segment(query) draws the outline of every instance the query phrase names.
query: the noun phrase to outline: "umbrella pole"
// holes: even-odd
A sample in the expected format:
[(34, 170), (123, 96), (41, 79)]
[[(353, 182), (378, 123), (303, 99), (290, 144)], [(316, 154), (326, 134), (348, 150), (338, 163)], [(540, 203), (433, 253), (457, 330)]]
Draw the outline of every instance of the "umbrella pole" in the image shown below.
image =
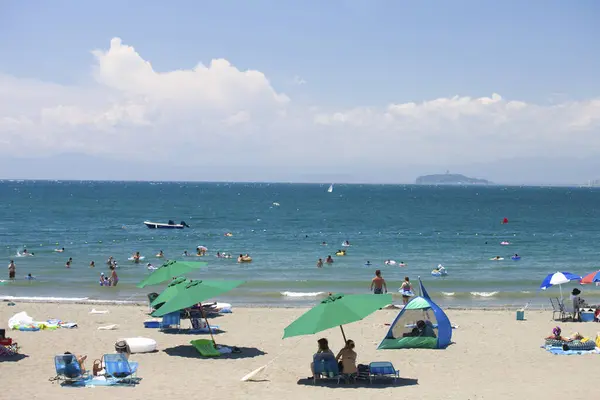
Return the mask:
[(202, 316), (204, 319), (207, 325), (207, 327), (209, 331), (213, 345), (216, 349), (216, 343), (214, 337), (212, 333), (212, 330), (209, 323), (206, 315), (203, 308), (202, 303), (200, 303), (200, 308)]
[(340, 327), (344, 341), (344, 345), (345, 344), (347, 340), (342, 326), (341, 324)]

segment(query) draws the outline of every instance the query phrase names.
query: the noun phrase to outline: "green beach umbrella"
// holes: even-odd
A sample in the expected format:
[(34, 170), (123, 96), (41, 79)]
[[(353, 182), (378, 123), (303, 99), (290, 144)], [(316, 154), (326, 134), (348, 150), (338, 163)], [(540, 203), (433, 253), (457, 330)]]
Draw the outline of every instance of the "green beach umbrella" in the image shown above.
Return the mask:
[(183, 277), (178, 277), (168, 284), (168, 285), (156, 298), (149, 306), (154, 307), (159, 304), (166, 302), (175, 296), (179, 291), (181, 289), (185, 288), (185, 284), (189, 282), (189, 280)]
[(166, 262), (145, 279), (136, 286), (142, 288), (148, 286), (159, 284), (163, 282), (168, 281), (201, 267), (209, 265), (205, 262), (192, 262), (170, 261)]
[(344, 340), (346, 340), (342, 325), (354, 322), (361, 320), (376, 311), (392, 303), (392, 298), (391, 294), (382, 295), (364, 294), (351, 295), (337, 294), (329, 296), (320, 303), (305, 313), (285, 328), (283, 338), (313, 334), (338, 326), (340, 327)]
[(157, 317), (189, 307), (220, 295), (229, 291), (241, 285), (246, 282), (235, 280), (230, 281), (220, 280), (191, 280), (182, 288), (177, 285), (178, 289), (176, 295), (169, 300), (161, 307), (153, 312), (152, 316)]
[[(184, 284), (175, 285), (177, 293), (157, 310), (150, 315), (158, 317), (190, 307), (229, 291), (245, 283), (244, 281), (191, 280), (185, 284), (185, 287), (181, 288)], [(214, 346), (216, 347), (216, 343), (212, 334), (211, 327), (202, 307), (200, 310), (205, 320)]]

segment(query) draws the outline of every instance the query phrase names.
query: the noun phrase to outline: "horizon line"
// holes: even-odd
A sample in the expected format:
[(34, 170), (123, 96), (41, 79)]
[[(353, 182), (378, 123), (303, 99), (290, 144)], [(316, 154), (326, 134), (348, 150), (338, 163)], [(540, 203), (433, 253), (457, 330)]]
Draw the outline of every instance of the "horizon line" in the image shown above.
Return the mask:
[(118, 179), (114, 180), (106, 179), (76, 179), (70, 178), (66, 179), (36, 178), (0, 178), (0, 183), (17, 181), (24, 182), (88, 182), (111, 183), (195, 183), (218, 184), (237, 184), (241, 183), (264, 184), (288, 184), (311, 185), (341, 185), (352, 186), (356, 185), (385, 186), (401, 186), (448, 187), (534, 187), (559, 187), (582, 188), (599, 188), (600, 186), (588, 186), (584, 184), (566, 183), (499, 183), (477, 184), (425, 184), (398, 182), (382, 182), (378, 183), (370, 182), (335, 182), (288, 181), (256, 181), (252, 180), (226, 181), (196, 180), (166, 180), (160, 179), (156, 180), (148, 179)]

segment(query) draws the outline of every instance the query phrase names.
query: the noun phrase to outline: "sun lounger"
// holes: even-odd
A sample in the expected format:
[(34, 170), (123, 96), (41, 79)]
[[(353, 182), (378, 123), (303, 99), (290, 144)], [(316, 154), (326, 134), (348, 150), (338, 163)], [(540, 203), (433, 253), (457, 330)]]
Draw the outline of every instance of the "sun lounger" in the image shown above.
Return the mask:
[(69, 384), (81, 381), (88, 379), (88, 375), (81, 370), (79, 363), (76, 358), (74, 354), (63, 354), (61, 355), (56, 355), (54, 358), (56, 373), (56, 377), (51, 379), (53, 381), (63, 381), (64, 383)]
[(214, 344), (211, 340), (203, 339), (198, 339), (190, 341), (190, 342), (202, 356), (207, 357), (220, 357), (221, 353), (215, 348)]
[(105, 375), (108, 379), (113, 379), (119, 382), (131, 381), (136, 379), (136, 375), (138, 368), (138, 363), (128, 361), (126, 355), (123, 353), (117, 353), (113, 354), (106, 354), (103, 356), (103, 360)]
[(321, 353), (319, 354), (315, 354), (313, 358), (313, 383), (317, 384), (316, 383), (319, 378), (323, 377), (326, 379), (336, 379), (339, 384), (341, 376), (339, 370), (338, 364), (335, 358), (332, 354), (327, 354)]
[(372, 384), (374, 378), (387, 377), (392, 377), (395, 383), (397, 378), (399, 378), (399, 371), (395, 369), (391, 362), (371, 362), (369, 365), (369, 378)]

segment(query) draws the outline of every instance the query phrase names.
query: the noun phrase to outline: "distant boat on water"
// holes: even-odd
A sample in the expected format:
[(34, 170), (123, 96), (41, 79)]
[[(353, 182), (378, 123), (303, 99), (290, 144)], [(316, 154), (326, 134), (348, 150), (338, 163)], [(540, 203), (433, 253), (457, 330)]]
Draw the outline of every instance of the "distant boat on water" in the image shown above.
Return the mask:
[(332, 193), (333, 191), (333, 184), (331, 184), (328, 189), (327, 191), (328, 193)]
[(144, 223), (148, 228), (153, 229), (183, 229), (184, 227), (188, 227), (189, 229), (189, 226), (183, 221), (182, 220), (180, 224), (176, 224), (171, 220), (167, 222), (169, 223), (160, 223), (148, 221), (144, 221)]

